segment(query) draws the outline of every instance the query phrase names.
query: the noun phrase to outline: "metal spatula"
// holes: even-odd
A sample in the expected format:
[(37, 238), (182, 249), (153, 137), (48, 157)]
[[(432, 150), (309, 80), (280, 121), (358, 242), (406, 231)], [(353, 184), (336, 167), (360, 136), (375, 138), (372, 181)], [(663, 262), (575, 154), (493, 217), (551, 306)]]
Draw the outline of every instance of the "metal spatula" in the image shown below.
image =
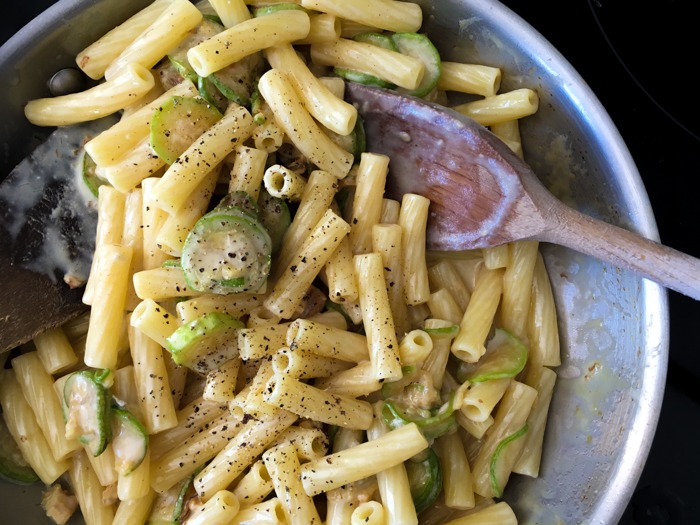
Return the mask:
[(23, 160), (0, 184), (0, 353), (9, 350), (33, 338), (36, 334), (63, 323), (87, 309), (81, 301), (83, 290), (81, 285), (87, 277), (91, 264), (97, 220), (96, 201), (82, 181), (80, 147), (88, 139), (109, 125), (111, 120), (102, 120), (58, 129), (28, 157)]

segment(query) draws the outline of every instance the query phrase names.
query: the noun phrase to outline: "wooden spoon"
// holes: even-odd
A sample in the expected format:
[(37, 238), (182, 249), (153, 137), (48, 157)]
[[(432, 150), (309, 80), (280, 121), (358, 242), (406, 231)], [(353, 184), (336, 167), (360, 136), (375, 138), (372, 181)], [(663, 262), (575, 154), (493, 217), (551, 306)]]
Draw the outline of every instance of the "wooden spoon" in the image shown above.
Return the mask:
[(431, 200), (427, 232), (428, 249), (448, 251), (490, 247), (513, 241), (529, 239), (559, 244), (637, 273), (671, 289), (700, 300), (700, 260), (621, 228), (585, 215), (562, 203), (544, 187), (532, 170), (497, 137), (477, 122), (457, 112), (388, 90), (347, 82), (346, 99), (357, 107), (364, 121), (367, 142), (371, 151), (388, 155), (391, 159), (387, 191), (389, 197), (397, 198), (406, 193), (417, 193)]

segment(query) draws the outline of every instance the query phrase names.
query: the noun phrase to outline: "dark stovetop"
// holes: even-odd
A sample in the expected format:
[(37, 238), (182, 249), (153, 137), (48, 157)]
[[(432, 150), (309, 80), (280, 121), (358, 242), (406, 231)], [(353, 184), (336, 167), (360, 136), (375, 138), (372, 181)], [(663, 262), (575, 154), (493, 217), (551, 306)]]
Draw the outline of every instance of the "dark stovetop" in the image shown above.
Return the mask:
[[(629, 0), (501, 0), (541, 32), (573, 65), (594, 91), (615, 122), (637, 164), (654, 210), (662, 243), (700, 258), (700, 236), (696, 228), (700, 221), (700, 206), (693, 201), (700, 193), (700, 108), (690, 76), (695, 68), (696, 56), (691, 56), (690, 49), (698, 50), (694, 13), (691, 0), (660, 0), (652, 4)], [(699, 488), (700, 454), (697, 445), (700, 441), (700, 355), (697, 338), (689, 327), (700, 319), (700, 303), (669, 291), (671, 328), (668, 378), (662, 411), (649, 458), (631, 502), (621, 521), (621, 525), (690, 525), (700, 518)], [(11, 15), (2, 18), (0, 42), (4, 41), (38, 13), (55, 2), (50, 0), (14, 3)]]

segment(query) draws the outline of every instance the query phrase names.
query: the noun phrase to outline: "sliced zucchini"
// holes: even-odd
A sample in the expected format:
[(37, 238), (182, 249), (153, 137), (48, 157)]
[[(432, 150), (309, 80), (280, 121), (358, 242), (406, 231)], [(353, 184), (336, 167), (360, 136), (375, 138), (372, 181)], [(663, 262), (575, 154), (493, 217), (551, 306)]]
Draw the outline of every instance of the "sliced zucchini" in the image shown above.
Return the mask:
[(99, 456), (105, 449), (111, 438), (109, 394), (107, 389), (99, 380), (95, 371), (83, 370), (71, 374), (65, 382), (63, 394), (66, 412), (66, 438), (71, 439), (77, 438), (94, 456)]
[(87, 152), (83, 150), (83, 157), (81, 165), (82, 173), (82, 179), (89, 191), (96, 197), (98, 197), (99, 187), (109, 183), (105, 180), (96, 174), (96, 164)]
[(158, 493), (153, 504), (150, 514), (145, 525), (180, 525), (183, 521), (185, 517), (188, 501), (197, 496), (196, 492), (193, 486), (193, 481), (196, 474), (192, 474), (162, 493)]
[(342, 148), (354, 155), (354, 162), (358, 164), (361, 154), (366, 151), (366, 137), (364, 127), (364, 122), (358, 114), (355, 126), (352, 131), (352, 132), (347, 135), (341, 135), (324, 127), (322, 129), (331, 139), (334, 142)]
[(281, 3), (276, 3), (268, 5), (257, 7), (253, 10), (253, 16), (256, 17), (264, 16), (269, 14), (278, 12), (284, 10), (301, 10), (306, 11), (306, 9), (300, 5), (295, 3), (287, 2), (288, 3), (283, 2)]
[(171, 164), (201, 135), (223, 116), (214, 106), (199, 98), (178, 96), (169, 97), (161, 106), (156, 109), (150, 124), (150, 137), (151, 145), (156, 154), (167, 164)]
[(259, 79), (264, 71), (265, 65), (265, 61), (262, 53), (258, 52), (247, 56), (237, 62), (226, 67), (214, 73), (208, 77), (211, 82), (219, 91), (227, 99), (243, 106), (249, 107)]
[(518, 337), (503, 329), (496, 329), (494, 337), (489, 341), (485, 355), (481, 358), (473, 370), (466, 375), (466, 379), (473, 383), (482, 382), (495, 379), (514, 377), (523, 370), (527, 361), (528, 347)]
[(499, 481), (499, 477), (503, 478), (503, 473), (499, 471), (499, 465), (498, 461), (505, 448), (514, 441), (525, 435), (528, 431), (528, 426), (526, 423), (522, 428), (507, 436), (499, 442), (491, 458), (489, 466), (489, 479), (492, 491), (495, 497), (502, 497), (503, 486)]
[(434, 90), (437, 85), (441, 72), (441, 59), (438, 50), (426, 35), (417, 33), (394, 33), (392, 38), (400, 53), (416, 58), (422, 61), (425, 67), (425, 73), (418, 87), (412, 90), (406, 90), (402, 88), (397, 88), (397, 91), (417, 97), (425, 97)]
[(260, 221), (270, 236), (271, 240), (271, 254), (276, 255), (281, 247), (283, 238), (287, 230), (291, 223), (291, 213), (287, 202), (283, 199), (270, 195), (268, 191), (263, 187), (258, 198), (259, 212), (259, 217)]
[(442, 491), (443, 485), (443, 481), (442, 470), (439, 458), (432, 448), (427, 448), (425, 453), (420, 455), (420, 459), (414, 458), (408, 460), (404, 463), (409, 483), (411, 494), (416, 511), (419, 514), (431, 506), (436, 500)]
[(250, 194), (244, 191), (234, 191), (225, 195), (220, 201), (215, 209), (218, 210), (237, 209), (245, 213), (256, 220), (260, 210), (259, 203), (254, 200)]
[(360, 42), (368, 43), (389, 50), (399, 52), (399, 49), (397, 45), (394, 41), (391, 35), (377, 32), (366, 31), (357, 34), (353, 36), (353, 40)]
[(197, 84), (199, 96), (222, 113), (224, 112), (228, 106), (229, 101), (218, 89), (211, 80), (211, 75), (207, 77), (197, 76)]
[(373, 75), (355, 70), (344, 68), (334, 67), (333, 70), (334, 74), (348, 81), (354, 82), (371, 86), (375, 86), (390, 89), (396, 88), (395, 84), (388, 82)]
[(272, 242), (269, 234), (259, 220), (235, 206), (216, 208), (199, 219), (185, 239), (181, 256), (181, 264), (188, 286), (197, 291), (221, 294), (226, 294), (258, 290), (268, 277), (270, 271)]
[(149, 440), (147, 431), (140, 421), (127, 409), (119, 407), (112, 407), (112, 447), (115, 457), (115, 468), (120, 475), (128, 475), (142, 463), (147, 453)]
[(214, 311), (205, 314), (178, 328), (167, 339), (167, 347), (170, 352), (175, 363), (186, 367), (199, 373), (204, 374), (218, 367), (223, 363), (235, 357), (238, 353), (237, 342), (237, 330), (245, 326), (240, 320), (221, 312)]
[(7, 426), (4, 417), (0, 416), (0, 477), (15, 483), (26, 484), (37, 483), (40, 479), (29, 464), (28, 464)]

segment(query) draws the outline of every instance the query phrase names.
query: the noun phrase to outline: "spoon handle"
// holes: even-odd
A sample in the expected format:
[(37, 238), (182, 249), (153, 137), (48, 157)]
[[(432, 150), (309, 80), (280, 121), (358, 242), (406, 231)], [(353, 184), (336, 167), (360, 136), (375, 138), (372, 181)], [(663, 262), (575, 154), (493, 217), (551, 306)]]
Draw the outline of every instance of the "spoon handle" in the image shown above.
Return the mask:
[(562, 245), (637, 273), (673, 290), (700, 301), (700, 259), (694, 257), (624, 229), (586, 215), (565, 206), (554, 211), (558, 216), (556, 221), (551, 222), (557, 226), (542, 233), (541, 240)]

